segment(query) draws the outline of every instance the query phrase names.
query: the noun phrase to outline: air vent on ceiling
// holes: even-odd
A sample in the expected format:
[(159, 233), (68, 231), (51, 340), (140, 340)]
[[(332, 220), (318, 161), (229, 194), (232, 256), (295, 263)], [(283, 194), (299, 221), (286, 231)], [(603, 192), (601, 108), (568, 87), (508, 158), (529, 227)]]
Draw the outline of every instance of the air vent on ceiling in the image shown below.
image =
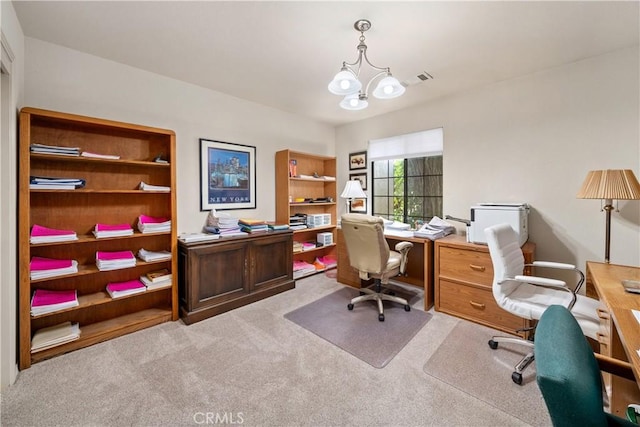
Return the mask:
[(432, 80), (434, 77), (426, 71), (422, 71), (414, 77), (412, 77), (401, 82), (402, 85), (406, 87), (416, 85), (423, 82), (428, 80)]

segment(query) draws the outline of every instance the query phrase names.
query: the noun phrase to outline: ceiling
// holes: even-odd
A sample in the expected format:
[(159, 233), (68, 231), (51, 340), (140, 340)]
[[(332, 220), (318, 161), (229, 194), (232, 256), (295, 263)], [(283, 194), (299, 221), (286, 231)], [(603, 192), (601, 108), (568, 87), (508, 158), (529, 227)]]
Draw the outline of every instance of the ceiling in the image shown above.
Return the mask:
[[(639, 44), (639, 1), (535, 2), (438, 2), (432, 1), (392, 2), (228, 1), (105, 1), (31, 1), (13, 0), (13, 4), (25, 35), (207, 88), (233, 96), (335, 125), (340, 125), (423, 103), (441, 97)], [(344, 61), (355, 61), (359, 34), (352, 26), (360, 18), (370, 19), (373, 28), (365, 33), (369, 59), (377, 66), (388, 67), (401, 82), (417, 81), (416, 75), (426, 71), (434, 78), (409, 87), (402, 97), (390, 100), (369, 99), (369, 108), (361, 111), (346, 111), (337, 106), (341, 98), (328, 92), (327, 85)], [(361, 73), (365, 82), (370, 69), (365, 68)]]

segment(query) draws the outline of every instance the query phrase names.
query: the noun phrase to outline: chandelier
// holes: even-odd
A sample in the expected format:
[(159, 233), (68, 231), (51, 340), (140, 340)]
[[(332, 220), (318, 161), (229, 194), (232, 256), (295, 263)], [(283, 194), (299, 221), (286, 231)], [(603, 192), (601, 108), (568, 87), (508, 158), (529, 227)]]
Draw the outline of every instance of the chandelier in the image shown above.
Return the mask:
[[(367, 48), (364, 33), (371, 28), (371, 22), (365, 19), (360, 19), (354, 23), (354, 28), (361, 33), (358, 46), (357, 45), (358, 56), (355, 62), (351, 63), (343, 61), (341, 70), (335, 76), (328, 86), (328, 90), (335, 95), (345, 96), (340, 103), (341, 107), (348, 110), (361, 110), (368, 107), (368, 97), (369, 89), (374, 81), (379, 80), (377, 86), (373, 92), (373, 96), (380, 99), (391, 99), (401, 96), (405, 91), (405, 89), (396, 78), (392, 76), (389, 67), (379, 67), (372, 64), (367, 57)], [(369, 81), (363, 91), (363, 85), (359, 79), (360, 71), (364, 61), (377, 72)]]

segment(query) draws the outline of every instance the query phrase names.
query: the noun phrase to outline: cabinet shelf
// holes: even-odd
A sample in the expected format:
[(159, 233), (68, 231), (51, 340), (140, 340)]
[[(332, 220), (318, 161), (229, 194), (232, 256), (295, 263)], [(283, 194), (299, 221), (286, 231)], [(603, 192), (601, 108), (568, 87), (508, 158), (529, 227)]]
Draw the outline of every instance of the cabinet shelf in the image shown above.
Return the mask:
[(297, 251), (292, 254), (295, 256), (301, 254), (305, 254), (313, 252), (319, 252), (317, 251), (325, 252), (327, 248), (335, 247), (337, 245), (333, 244), (329, 244), (331, 245), (325, 245), (305, 250), (301, 251)]
[(85, 347), (143, 329), (168, 321), (172, 320), (172, 313), (171, 309), (152, 308), (121, 316), (111, 319), (86, 325), (80, 324), (81, 334), (79, 339), (59, 346), (33, 353), (31, 353), (31, 360), (35, 363), (57, 355), (65, 353)]
[(92, 235), (78, 235), (78, 240), (73, 240), (58, 242), (34, 243), (30, 243), (31, 248), (50, 246), (71, 245), (75, 245), (85, 243), (95, 243), (105, 241), (109, 241), (131, 239), (147, 238), (164, 235), (171, 235), (170, 231), (165, 232), (143, 233), (136, 232), (132, 235), (124, 236), (104, 237), (98, 238)]
[(319, 232), (323, 231), (332, 230), (336, 228), (336, 226), (334, 225), (329, 225), (325, 226), (320, 226), (309, 228), (302, 229), (298, 230), (294, 230), (294, 235), (297, 234), (301, 234), (313, 232)]
[(30, 155), (32, 160), (43, 160), (49, 162), (61, 162), (94, 164), (117, 165), (124, 165), (148, 167), (169, 168), (171, 167), (170, 163), (164, 163), (142, 160), (116, 159), (110, 159), (94, 158), (78, 156), (69, 156), (48, 154), (32, 153)]
[[(177, 274), (177, 215), (175, 185), (175, 133), (169, 130), (32, 108), (23, 108), (20, 113), (19, 180), (19, 221), (18, 226), (19, 258), (19, 368), (24, 369), (41, 360), (166, 321), (178, 319), (178, 280), (174, 277), (169, 287), (147, 291), (113, 300), (105, 290), (106, 283), (138, 279), (140, 275), (158, 268), (165, 268)], [(146, 262), (138, 259), (135, 266), (114, 270), (100, 271), (95, 264), (95, 251), (131, 250), (135, 254), (141, 247), (153, 251), (167, 250), (172, 254), (172, 259)], [(78, 293), (79, 306), (31, 317), (31, 297), (35, 289), (75, 289)], [(31, 354), (31, 339), (36, 330), (60, 324), (68, 321), (80, 323), (81, 335), (79, 340)], [(78, 273), (31, 280), (29, 265), (34, 256), (49, 258), (78, 260)], [(86, 180), (86, 188), (65, 190), (30, 189), (30, 176), (77, 177)], [(29, 151), (32, 144), (77, 147), (82, 151), (121, 156), (120, 160), (35, 153)], [(31, 228), (36, 224), (53, 229), (75, 230), (79, 239), (63, 242), (30, 243)], [(171, 218), (171, 230), (153, 233), (141, 233), (135, 228), (139, 214)], [(91, 232), (97, 223), (116, 224), (133, 224), (133, 235), (97, 238)], [(138, 189), (141, 182), (168, 187), (170, 191), (147, 191)], [(152, 161), (160, 154), (169, 162), (164, 164)]]
[(301, 202), (297, 203), (293, 202), (291, 203), (290, 204), (291, 208), (294, 208), (300, 206), (330, 206), (334, 206), (337, 204), (334, 202)]

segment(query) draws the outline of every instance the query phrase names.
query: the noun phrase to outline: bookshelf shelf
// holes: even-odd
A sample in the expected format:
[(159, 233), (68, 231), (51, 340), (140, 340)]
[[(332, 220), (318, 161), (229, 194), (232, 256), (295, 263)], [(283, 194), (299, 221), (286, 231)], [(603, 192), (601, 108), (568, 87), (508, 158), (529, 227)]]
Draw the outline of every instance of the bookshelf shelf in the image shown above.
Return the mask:
[[(20, 143), (19, 210), (18, 239), (20, 243), (19, 258), (19, 368), (24, 369), (38, 361), (163, 322), (178, 319), (178, 291), (175, 277), (169, 287), (151, 290), (114, 300), (104, 291), (107, 283), (137, 279), (143, 274), (163, 268), (177, 272), (177, 252), (175, 176), (175, 133), (169, 130), (32, 108), (23, 108), (20, 113)], [(95, 263), (95, 251), (116, 251), (129, 250), (135, 254), (142, 248), (151, 251), (169, 251), (173, 255), (171, 260), (145, 262), (138, 259), (135, 267), (100, 272)], [(171, 218), (171, 231), (154, 233), (141, 233), (136, 230), (133, 235), (97, 239), (91, 232), (97, 223), (110, 224), (131, 224), (135, 231), (138, 215)], [(72, 289), (77, 290), (79, 306), (33, 317), (30, 313), (31, 294), (37, 289), (61, 290)], [(31, 354), (31, 339), (37, 330), (67, 322), (80, 323), (80, 339)], [(75, 259), (78, 263), (78, 273), (35, 280), (30, 280), (29, 263), (34, 256), (58, 259)], [(30, 176), (83, 178), (86, 182), (85, 188), (71, 190), (30, 189)], [(71, 241), (29, 244), (31, 227), (37, 224), (49, 228), (75, 231), (79, 239)], [(79, 147), (81, 151), (117, 156), (121, 159), (112, 159), (33, 153), (29, 150), (32, 144), (66, 147)], [(141, 182), (166, 187), (170, 191), (144, 191), (138, 189)], [(159, 155), (169, 163), (158, 163), (153, 160)]]

